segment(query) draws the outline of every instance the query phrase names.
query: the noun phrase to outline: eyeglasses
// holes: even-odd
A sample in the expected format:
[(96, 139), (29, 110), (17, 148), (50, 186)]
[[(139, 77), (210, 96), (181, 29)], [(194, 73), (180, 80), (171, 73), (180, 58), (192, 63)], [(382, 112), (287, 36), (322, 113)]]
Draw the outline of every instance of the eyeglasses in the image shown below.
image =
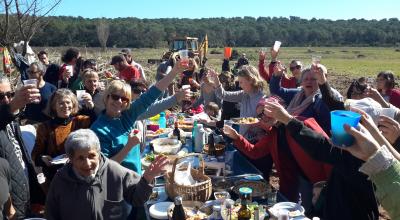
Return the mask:
[(128, 98), (121, 96), (113, 94), (110, 94), (109, 97), (110, 97), (115, 101), (121, 100), (122, 102), (127, 103), (130, 101)]
[(8, 91), (10, 92), (0, 93), (0, 100), (2, 100), (7, 96), (8, 99), (12, 98), (14, 96), (15, 92), (14, 92)]
[(261, 119), (265, 114), (264, 113), (264, 108), (261, 113), (257, 115), (257, 118)]
[(290, 67), (290, 71), (294, 71), (295, 69), (299, 69), (302, 67), (299, 65), (295, 65), (297, 66)]
[(147, 91), (145, 90), (143, 90), (139, 88), (134, 88), (133, 87), (132, 92), (136, 94), (141, 94)]
[(35, 74), (39, 74), (42, 72), (40, 71), (28, 71), (28, 74), (32, 75)]

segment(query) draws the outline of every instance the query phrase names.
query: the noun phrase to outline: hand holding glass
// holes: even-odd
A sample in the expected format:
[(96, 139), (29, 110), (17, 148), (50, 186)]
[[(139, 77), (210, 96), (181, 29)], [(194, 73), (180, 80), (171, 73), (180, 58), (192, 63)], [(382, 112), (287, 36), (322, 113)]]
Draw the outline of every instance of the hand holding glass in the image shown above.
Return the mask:
[(360, 121), (361, 115), (358, 113), (350, 111), (336, 110), (338, 111), (332, 111), (331, 114), (331, 124), (332, 140), (334, 144), (340, 147), (342, 147), (351, 146), (354, 142), (354, 137), (347, 133), (344, 129), (344, 124), (347, 124), (352, 127), (356, 127)]

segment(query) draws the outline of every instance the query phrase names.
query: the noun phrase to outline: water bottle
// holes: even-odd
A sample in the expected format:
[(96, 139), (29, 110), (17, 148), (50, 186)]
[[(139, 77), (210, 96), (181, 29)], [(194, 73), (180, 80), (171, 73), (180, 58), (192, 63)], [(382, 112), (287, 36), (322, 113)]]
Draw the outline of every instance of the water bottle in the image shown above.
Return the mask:
[(217, 205), (213, 205), (213, 211), (212, 215), (207, 219), (210, 220), (223, 220), (223, 219), (221, 215), (221, 206)]
[(197, 127), (195, 139), (195, 144), (194, 151), (197, 153), (201, 153), (203, 149), (203, 147), (205, 143), (205, 131), (202, 124), (198, 124)]
[(165, 112), (161, 112), (160, 114), (159, 123), (159, 128), (166, 128), (166, 123), (167, 123), (165, 115)]

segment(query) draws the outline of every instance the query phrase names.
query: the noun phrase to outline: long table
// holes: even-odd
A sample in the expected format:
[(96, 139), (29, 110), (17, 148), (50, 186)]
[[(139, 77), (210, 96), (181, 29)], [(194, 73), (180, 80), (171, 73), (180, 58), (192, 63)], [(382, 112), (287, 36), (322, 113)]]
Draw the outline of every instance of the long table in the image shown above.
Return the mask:
[[(225, 176), (228, 180), (235, 181), (242, 179), (246, 176), (251, 175), (262, 175), (262, 173), (242, 155), (242, 153), (235, 149), (232, 144), (227, 144), (225, 156), (226, 155), (231, 158), (228, 160), (226, 160), (228, 166), (230, 166), (230, 173)], [(189, 153), (193, 151), (192, 150), (191, 141), (187, 141), (185, 145), (182, 146), (182, 148), (186, 148)], [(260, 204), (267, 204), (267, 200), (265, 196), (261, 198), (254, 198), (253, 200), (257, 201)], [(150, 204), (145, 207), (146, 216), (148, 220), (154, 220), (150, 216), (148, 209), (150, 208)], [(141, 155), (144, 156), (152, 151), (148, 144)], [(287, 201), (286, 197), (285, 199), (278, 191), (277, 197), (277, 201)], [(231, 195), (233, 199), (238, 198), (232, 191)], [(260, 181), (265, 181), (264, 179)], [(172, 200), (167, 200), (170, 201)]]

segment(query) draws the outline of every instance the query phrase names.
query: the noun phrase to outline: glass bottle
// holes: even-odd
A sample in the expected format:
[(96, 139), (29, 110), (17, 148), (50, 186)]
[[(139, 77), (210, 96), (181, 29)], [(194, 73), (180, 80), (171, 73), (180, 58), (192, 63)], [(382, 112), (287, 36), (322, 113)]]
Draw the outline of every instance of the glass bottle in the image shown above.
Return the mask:
[(214, 134), (212, 133), (211, 132), (208, 136), (208, 154), (211, 156), (215, 156), (216, 151), (215, 146)]
[(172, 220), (185, 220), (186, 218), (186, 217), (182, 204), (182, 198), (181, 196), (177, 196), (176, 198), (175, 196), (175, 200), (174, 202), (175, 206), (174, 207), (172, 216)]
[(178, 122), (176, 121), (174, 125), (173, 136), (174, 137), (179, 141), (181, 140), (180, 132)]
[(241, 206), (238, 212), (238, 220), (250, 220), (251, 218), (251, 212), (247, 204), (250, 200), (251, 192), (252, 194), (252, 189), (247, 187), (241, 187), (239, 190), (241, 202)]
[(209, 220), (223, 220), (223, 219), (221, 215), (221, 206), (217, 205), (214, 205), (213, 207), (213, 211), (212, 215), (207, 219)]

